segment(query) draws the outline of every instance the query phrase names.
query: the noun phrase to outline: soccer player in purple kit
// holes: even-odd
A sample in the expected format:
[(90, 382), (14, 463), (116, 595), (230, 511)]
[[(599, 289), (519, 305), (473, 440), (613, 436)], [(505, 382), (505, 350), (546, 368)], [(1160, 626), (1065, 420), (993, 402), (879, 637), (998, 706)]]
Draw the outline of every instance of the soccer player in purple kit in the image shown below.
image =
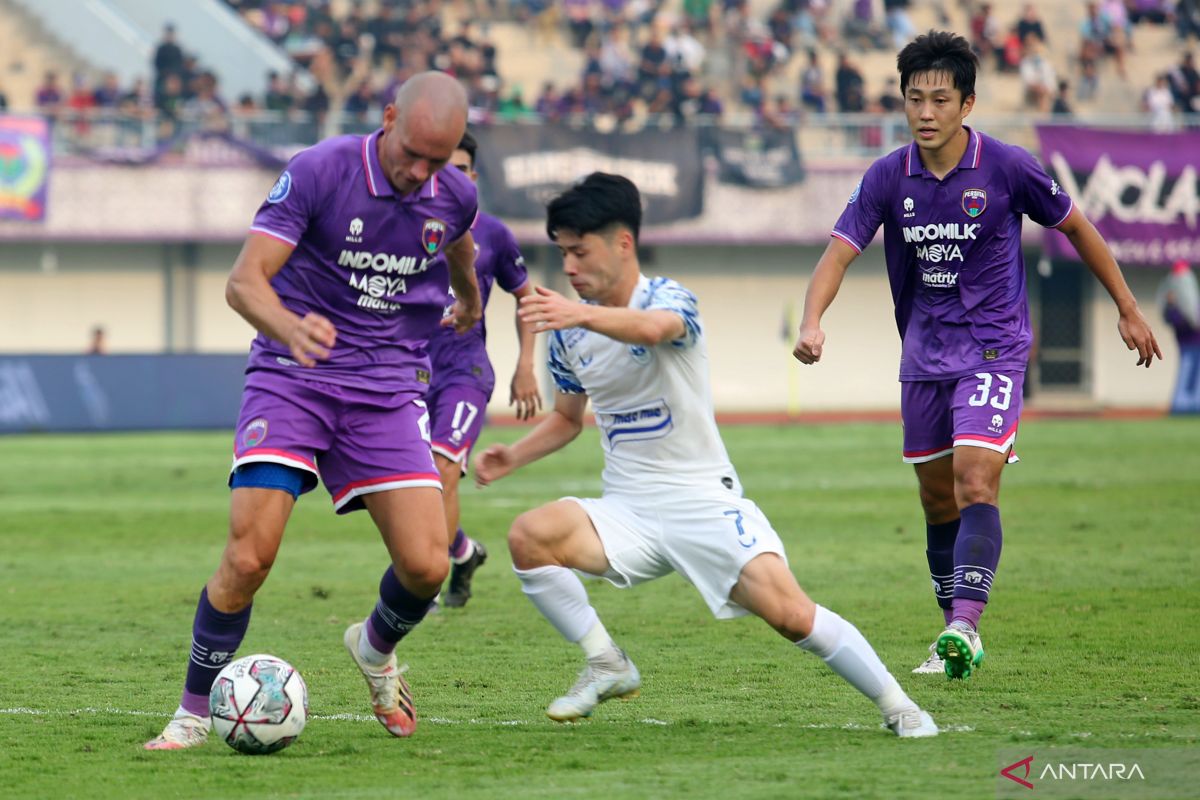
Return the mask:
[(394, 653), (396, 643), (421, 621), (447, 573), (447, 541), (439, 478), (431, 453), (424, 397), (430, 377), (426, 342), (441, 320), (451, 284), (458, 301), (451, 323), (464, 332), (480, 320), (482, 308), (473, 266), (474, 248), (470, 227), (477, 213), (475, 186), (457, 170), (442, 171), (466, 129), (467, 96), (455, 78), (429, 71), (408, 79), (384, 111), (383, 128), (367, 136), (338, 136), (315, 145), (293, 157), (257, 213), (226, 287), (228, 303), (260, 332), (251, 347), (241, 411), (235, 436), (229, 535), (219, 566), (200, 594), (181, 705), (160, 736), (145, 744), (150, 750), (183, 749), (204, 743), (210, 727), (207, 695), (219, 670), (232, 659), (247, 630), (254, 594), (268, 576), (296, 498), (323, 481), (339, 514), (366, 507), (392, 557), (380, 583), (378, 603), (366, 621), (349, 626), (343, 641), (367, 681), (375, 717), (395, 736), (409, 736), (417, 724), (411, 696)]
[[(488, 556), (483, 544), (468, 537), (461, 528), (458, 484), (466, 473), (470, 452), (483, 427), (485, 409), (494, 388), (495, 373), (486, 352), (486, 325), (483, 319), (464, 335), (444, 326), (430, 341), (432, 380), (426, 400), (429, 409), (434, 460), (440, 473), (450, 546), (451, 568), (449, 586), (440, 599), (448, 607), (462, 607), (470, 599), (473, 574)], [(476, 247), (475, 269), (483, 306), (486, 310), (493, 282), (519, 300), (535, 291), (529, 283), (522, 254), (511, 231), (496, 218), (481, 212), (471, 230)], [(534, 333), (516, 317), (520, 353), (510, 386), (510, 406), (515, 404), (518, 419), (530, 419), (542, 405), (533, 366)], [(449, 165), (476, 181), (475, 160), (478, 142), (468, 131), (451, 157)]]
[(905, 112), (915, 141), (874, 162), (851, 195), (808, 286), (794, 357), (806, 365), (821, 360), (825, 339), (820, 320), (837, 293), (849, 265), (883, 226), (885, 255), (902, 347), (900, 370), (904, 461), (914, 464), (927, 525), (927, 556), (934, 592), (947, 626), (931, 647), (929, 658), (913, 672), (943, 672), (951, 678), (967, 678), (985, 656), (977, 629), (999, 560), (1002, 538), (998, 496), (1002, 467), (1011, 460), (1022, 404), (1022, 385), (1032, 340), (1020, 235), (1023, 215), (1062, 232), (1118, 306), (1118, 334), (1146, 367), (1162, 353), (1109, 249), (1092, 224), (1030, 154), (963, 125), (973, 107), (977, 61), (965, 39), (952, 33), (929, 31), (901, 49), (897, 61)]

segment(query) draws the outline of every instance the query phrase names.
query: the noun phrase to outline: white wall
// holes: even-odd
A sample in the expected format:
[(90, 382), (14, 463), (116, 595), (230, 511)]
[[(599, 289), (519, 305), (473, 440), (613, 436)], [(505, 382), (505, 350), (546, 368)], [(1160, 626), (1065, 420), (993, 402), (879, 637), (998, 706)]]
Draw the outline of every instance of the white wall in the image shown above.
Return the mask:
[[(783, 332), (787, 316), (797, 323), (808, 279), (822, 247), (709, 247), (674, 245), (651, 248), (643, 263), (645, 273), (675, 277), (697, 294), (708, 334), (715, 402), (722, 411), (888, 410), (898, 408), (898, 342), (881, 248), (872, 248), (856, 261), (823, 324), (828, 337), (823, 362), (804, 368), (790, 357), (795, 331)], [(110, 352), (158, 352), (170, 346), (207, 352), (245, 352), (253, 335), (251, 328), (224, 303), (224, 283), (240, 246), (225, 243), (198, 246), (192, 269), (184, 269), (179, 245), (141, 244), (8, 244), (0, 249), (0, 352), (83, 352), (94, 324), (107, 328)], [(1089, 356), (1090, 391), (1074, 402), (1117, 407), (1165, 407), (1174, 379), (1176, 348), (1153, 303), (1161, 270), (1129, 270), (1127, 274), (1149, 320), (1156, 328), (1168, 362), (1147, 370), (1133, 368), (1133, 358), (1116, 334), (1116, 311), (1101, 288), (1092, 286), (1084, 334)], [(496, 289), (488, 310), (489, 346), (498, 379), (491, 412), (507, 414), (508, 387), (516, 355), (512, 298)], [(533, 280), (562, 288), (557, 254), (543, 246), (527, 247)], [(173, 317), (169, 320), (163, 303), (173, 291)], [(544, 371), (540, 377), (547, 395), (552, 389)], [(544, 343), (539, 342), (538, 363), (544, 363)]]

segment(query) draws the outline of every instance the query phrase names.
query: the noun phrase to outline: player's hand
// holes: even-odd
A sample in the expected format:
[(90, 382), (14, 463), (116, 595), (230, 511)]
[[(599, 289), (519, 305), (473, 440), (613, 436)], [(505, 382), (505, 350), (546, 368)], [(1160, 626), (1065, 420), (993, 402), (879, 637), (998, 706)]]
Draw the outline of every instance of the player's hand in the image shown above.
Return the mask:
[(1148, 323), (1138, 307), (1134, 306), (1131, 310), (1122, 312), (1118, 321), (1118, 330), (1128, 349), (1137, 350), (1139, 357), (1137, 365), (1149, 368), (1155, 356), (1161, 361), (1164, 357)]
[(511, 448), (504, 444), (493, 444), (475, 456), (473, 463), (474, 473), (476, 484), (482, 488), (512, 472), (515, 467), (515, 460)]
[(809, 365), (817, 363), (821, 358), (825, 336), (824, 332), (817, 326), (801, 328), (793, 353), (794, 357), (803, 364)]
[(337, 332), (332, 323), (325, 317), (314, 312), (310, 312), (296, 323), (292, 329), (286, 343), (294, 359), (304, 367), (315, 367), (317, 360), (327, 359), (336, 341)]
[(470, 330), (482, 317), (482, 305), (477, 296), (474, 303), (465, 303), (461, 298), (457, 298), (450, 314), (444, 317), (439, 324), (443, 327), (453, 326), (456, 332), (460, 335)]
[(529, 294), (521, 298), (518, 316), (536, 332), (565, 329), (582, 325), (589, 307), (582, 303), (568, 299), (562, 295), (543, 286), (535, 286), (533, 294)]
[(542, 400), (536, 379), (531, 369), (518, 369), (514, 374), (510, 387), (510, 406), (515, 405), (516, 415), (519, 420), (527, 420), (533, 417), (542, 407)]

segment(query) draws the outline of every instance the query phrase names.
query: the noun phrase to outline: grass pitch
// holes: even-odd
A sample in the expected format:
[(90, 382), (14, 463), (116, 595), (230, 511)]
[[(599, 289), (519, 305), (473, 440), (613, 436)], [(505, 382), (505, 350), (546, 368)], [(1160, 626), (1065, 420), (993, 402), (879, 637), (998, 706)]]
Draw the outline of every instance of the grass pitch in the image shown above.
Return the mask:
[[(598, 494), (601, 454), (592, 429), (568, 449), (482, 492), (464, 486), (464, 526), (492, 552), (469, 606), (432, 615), (401, 647), (422, 722), (413, 739), (393, 740), (369, 715), (365, 686), (341, 646), (342, 630), (371, 609), (386, 554), (365, 513), (336, 519), (322, 490), (301, 499), (271, 577), (259, 595), (242, 653), (269, 652), (296, 664), (310, 686), (311, 719), (297, 745), (270, 757), (245, 757), (216, 741), (187, 753), (142, 752), (178, 702), (197, 593), (216, 564), (225, 537), (230, 434), (0, 437), (0, 793), (7, 797), (185, 797), (644, 798), (925, 797), (947, 790), (994, 796), (1001, 750), (1048, 752), (1055, 747), (1196, 749), (1200, 734), (1197, 544), (1200, 540), (1200, 420), (1149, 421), (1034, 421), (1021, 429), (1021, 464), (1006, 471), (1003, 492), (1005, 552), (982, 630), (989, 658), (966, 683), (909, 674), (942, 626), (926, 574), (923, 528), (911, 469), (898, 462), (899, 430), (893, 425), (730, 427), (724, 435), (744, 484), (784, 538), (794, 572), (813, 597), (856, 623), (907, 689), (946, 730), (936, 740), (898, 741), (880, 729), (877, 711), (815, 659), (782, 641), (757, 619), (715, 622), (693, 590), (675, 575), (628, 592), (591, 580), (588, 591), (607, 626), (644, 673), (641, 698), (604, 704), (586, 723), (561, 727), (543, 717), (544, 706), (572, 683), (582, 660), (525, 601), (509, 568), (504, 540), (508, 524), (519, 511), (566, 494)], [(515, 438), (521, 430), (499, 430), (484, 439)]]

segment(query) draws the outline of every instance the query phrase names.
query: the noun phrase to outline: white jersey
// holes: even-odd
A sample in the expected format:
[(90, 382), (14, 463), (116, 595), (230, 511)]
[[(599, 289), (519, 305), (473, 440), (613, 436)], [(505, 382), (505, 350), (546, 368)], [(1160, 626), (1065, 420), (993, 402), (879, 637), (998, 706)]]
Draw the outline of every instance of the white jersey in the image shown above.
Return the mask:
[(741, 487), (714, 420), (707, 353), (695, 296), (673, 279), (640, 277), (628, 307), (645, 310), (662, 309), (680, 314), (686, 330), (681, 338), (652, 347), (628, 344), (579, 327), (554, 332), (549, 343), (549, 366), (560, 392), (589, 395), (607, 462), (602, 476), (606, 493), (643, 493), (666, 487), (704, 492), (713, 489), (741, 493)]

